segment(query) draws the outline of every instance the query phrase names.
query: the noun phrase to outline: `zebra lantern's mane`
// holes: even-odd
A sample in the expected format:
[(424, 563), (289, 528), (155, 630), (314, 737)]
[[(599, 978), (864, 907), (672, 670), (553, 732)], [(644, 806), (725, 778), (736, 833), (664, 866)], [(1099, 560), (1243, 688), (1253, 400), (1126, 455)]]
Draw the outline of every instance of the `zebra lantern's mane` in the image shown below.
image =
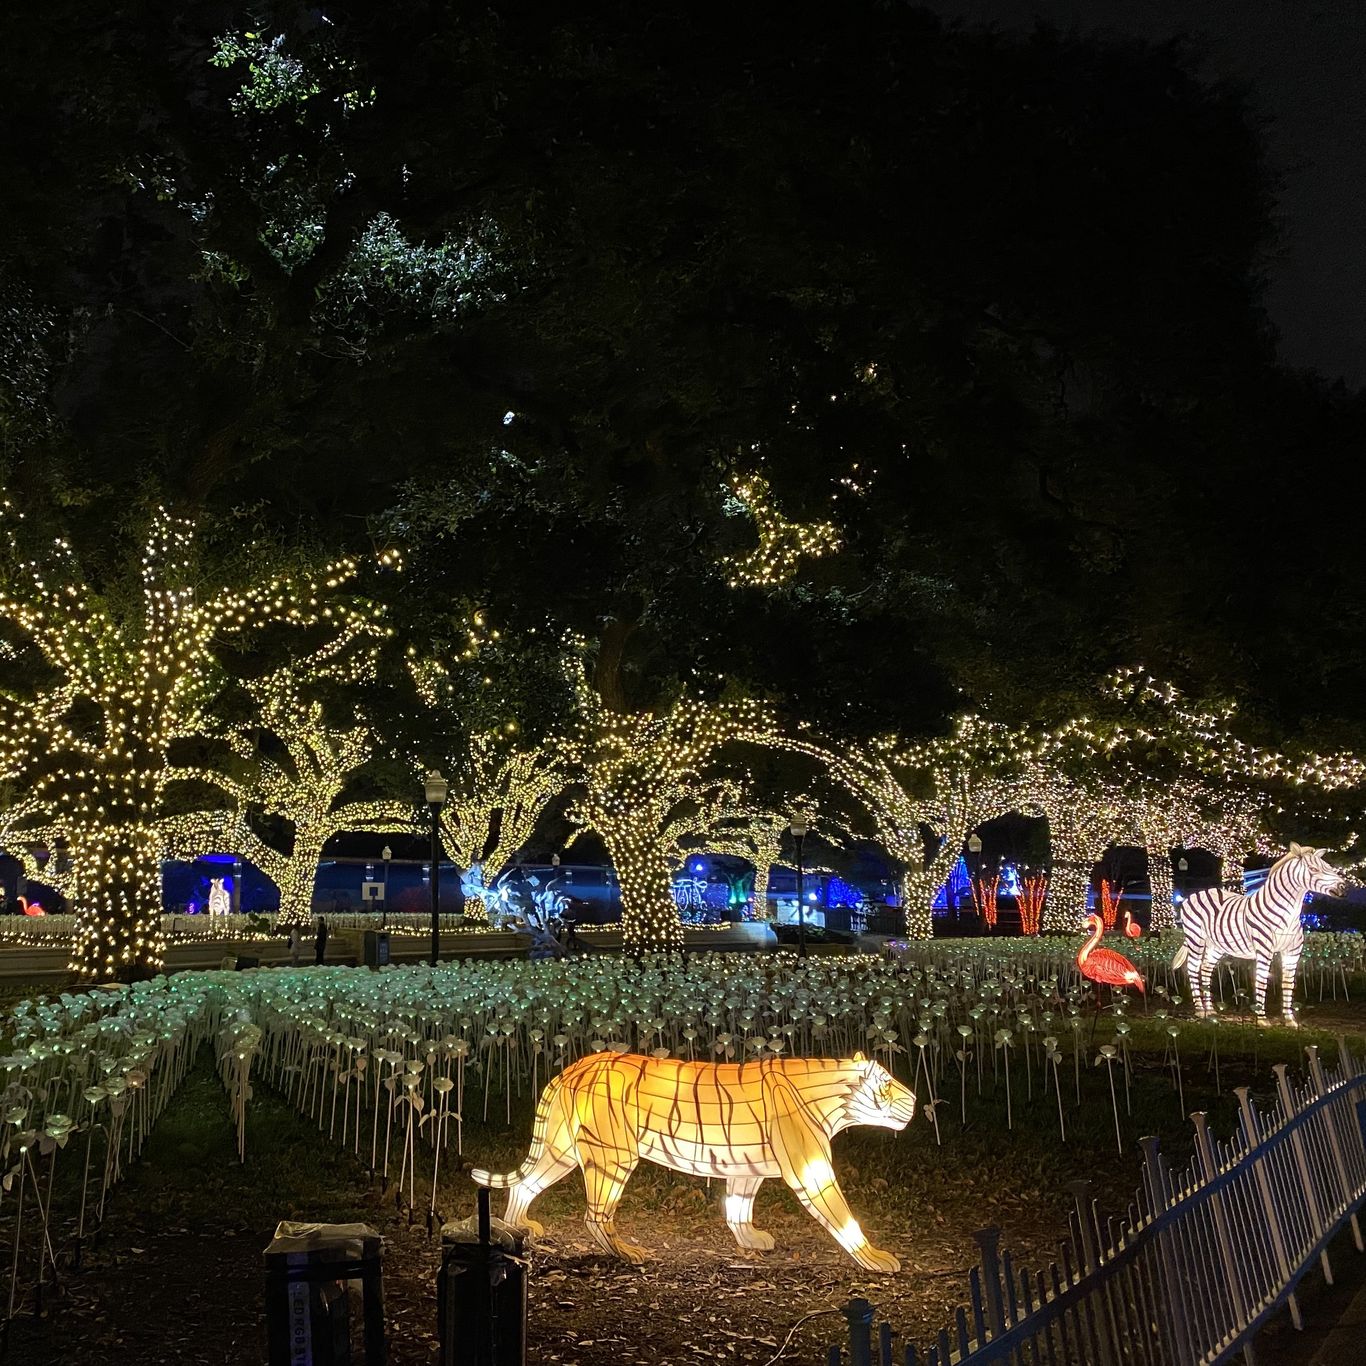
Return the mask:
[(1244, 897), (1251, 910), (1278, 913), (1288, 922), (1292, 917), (1298, 919), (1305, 896), (1312, 881), (1304, 857), (1315, 851), (1292, 845), (1290, 851), (1272, 865), (1262, 886), (1255, 892)]

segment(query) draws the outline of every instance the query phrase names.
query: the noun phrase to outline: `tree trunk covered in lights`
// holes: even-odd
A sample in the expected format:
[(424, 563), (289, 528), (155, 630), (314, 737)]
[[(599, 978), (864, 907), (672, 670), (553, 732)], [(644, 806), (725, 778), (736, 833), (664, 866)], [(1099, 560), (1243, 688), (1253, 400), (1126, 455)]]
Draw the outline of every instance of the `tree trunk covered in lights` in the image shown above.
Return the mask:
[(768, 895), (770, 880), (771, 866), (765, 858), (755, 862), (752, 892), (752, 904), (755, 917), (762, 920), (768, 919)]
[(626, 953), (677, 951), (683, 947), (683, 931), (678, 908), (672, 894), (671, 863), (666, 851), (654, 836), (649, 820), (637, 824), (633, 822), (610, 828), (599, 828), (616, 872), (621, 891), (623, 947)]
[(1087, 896), (1090, 884), (1093, 861), (1082, 857), (1076, 850), (1055, 847), (1047, 892), (1047, 907), (1051, 929), (1074, 929), (1083, 922), (1087, 912)]
[(903, 875), (901, 885), (901, 901), (905, 912), (907, 937), (911, 938), (928, 939), (932, 936), (932, 910), (934, 897), (942, 880), (942, 870), (937, 863), (929, 868), (908, 870)]
[(1171, 858), (1167, 849), (1148, 849), (1148, 876), (1151, 898), (1150, 931), (1164, 931), (1174, 927), (1176, 922), (1173, 894), (1174, 886)]
[(296, 832), (293, 855), (282, 862), (278, 870), (266, 870), (279, 887), (280, 897), (278, 924), (283, 927), (306, 926), (311, 923), (313, 911), (313, 895), (325, 839), (308, 839)]
[(76, 920), (69, 970), (87, 981), (131, 980), (158, 972), (164, 967), (165, 941), (161, 926), (160, 834), (150, 823), (84, 825), (77, 823), (70, 828), (75, 861), (72, 883)]
[(1220, 868), (1222, 885), (1226, 890), (1242, 894), (1245, 890), (1246, 859), (1241, 855), (1225, 849), (1220, 851)]

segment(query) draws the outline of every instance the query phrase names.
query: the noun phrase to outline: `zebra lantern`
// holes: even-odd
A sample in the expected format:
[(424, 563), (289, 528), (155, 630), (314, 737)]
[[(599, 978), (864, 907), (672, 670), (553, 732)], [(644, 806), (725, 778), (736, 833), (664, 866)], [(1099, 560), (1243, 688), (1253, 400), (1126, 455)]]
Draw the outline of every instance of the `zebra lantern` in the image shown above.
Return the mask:
[(1218, 962), (1227, 957), (1254, 961), (1253, 1013), (1260, 1019), (1265, 1018), (1265, 999), (1273, 957), (1281, 955), (1283, 1018), (1294, 1025), (1293, 998), (1297, 967), (1304, 941), (1300, 915), (1303, 902), (1309, 894), (1337, 892), (1343, 877), (1324, 860), (1326, 852), (1292, 843), (1287, 854), (1274, 863), (1262, 887), (1250, 896), (1217, 888), (1200, 891), (1184, 901), (1180, 916), (1185, 941), (1173, 959), (1173, 969), (1186, 965), (1194, 1004), (1202, 1015), (1212, 1014), (1211, 979)]

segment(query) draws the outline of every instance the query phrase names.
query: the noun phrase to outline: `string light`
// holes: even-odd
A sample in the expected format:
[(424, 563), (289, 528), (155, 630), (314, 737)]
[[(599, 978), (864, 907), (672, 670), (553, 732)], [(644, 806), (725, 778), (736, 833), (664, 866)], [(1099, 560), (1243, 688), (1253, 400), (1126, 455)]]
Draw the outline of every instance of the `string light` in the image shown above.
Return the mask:
[(742, 555), (722, 557), (721, 563), (729, 587), (752, 586), (770, 587), (786, 583), (795, 575), (803, 559), (819, 559), (839, 551), (842, 545), (840, 530), (832, 523), (799, 523), (787, 519), (772, 505), (770, 484), (760, 474), (734, 475), (726, 487), (731, 498), (752, 519), (757, 537), (757, 546)]

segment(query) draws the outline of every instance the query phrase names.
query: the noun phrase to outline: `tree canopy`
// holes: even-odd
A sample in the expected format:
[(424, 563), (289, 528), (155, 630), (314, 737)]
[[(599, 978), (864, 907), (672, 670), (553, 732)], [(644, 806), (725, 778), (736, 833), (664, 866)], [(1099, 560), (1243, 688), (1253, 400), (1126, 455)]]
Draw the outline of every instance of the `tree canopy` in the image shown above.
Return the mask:
[(1112, 664), (1140, 661), (1196, 690), (1244, 694), (1250, 719), (1339, 736), (1357, 724), (1362, 600), (1354, 555), (1321, 514), (1324, 494), (1353, 505), (1361, 400), (1278, 368), (1259, 288), (1272, 249), (1273, 192), (1243, 92), (1198, 81), (1185, 48), (958, 29), (891, 0), (854, 0), (837, 23), (812, 6), (652, 12), (614, 0), (576, 7), (148, 4), (101, 14), (61, 0), (15, 6), (5, 20), (0, 250), (0, 452), (11, 497), (118, 562), (119, 537), (153, 499), (196, 517), (206, 547), (227, 558), (303, 543), (327, 554), (401, 544), (409, 565), (389, 604), (397, 630), (439, 655), (486, 611), (525, 712), (563, 709), (556, 653), (567, 632), (591, 641), (606, 705), (653, 708), (680, 691), (747, 687), (835, 730), (933, 732), (968, 699), (1008, 716), (1047, 713)]

